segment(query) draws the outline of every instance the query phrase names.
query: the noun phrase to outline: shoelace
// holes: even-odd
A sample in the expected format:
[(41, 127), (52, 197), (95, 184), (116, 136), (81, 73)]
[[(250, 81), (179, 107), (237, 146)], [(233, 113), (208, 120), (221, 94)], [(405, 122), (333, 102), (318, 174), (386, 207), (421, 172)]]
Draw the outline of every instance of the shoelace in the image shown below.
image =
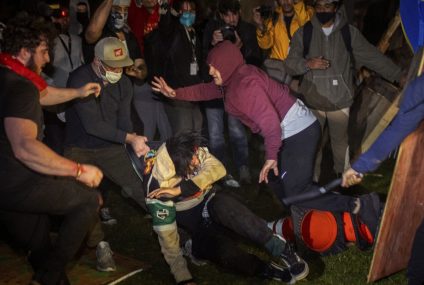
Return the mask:
[(292, 246), (287, 243), (284, 252), (283, 251), (282, 256), (289, 264), (286, 265), (291, 266), (292, 266), (297, 263), (299, 263), (300, 260), (293, 248)]

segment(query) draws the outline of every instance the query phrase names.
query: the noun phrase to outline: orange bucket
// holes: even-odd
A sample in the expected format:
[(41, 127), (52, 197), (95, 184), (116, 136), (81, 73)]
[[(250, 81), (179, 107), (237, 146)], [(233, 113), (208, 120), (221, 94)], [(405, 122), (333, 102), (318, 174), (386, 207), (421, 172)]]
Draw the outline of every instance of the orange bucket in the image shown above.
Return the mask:
[(302, 238), (306, 245), (312, 250), (318, 252), (324, 252), (329, 249), (333, 245), (336, 240), (337, 236), (337, 222), (335, 218), (331, 212), (314, 210), (312, 210), (307, 214), (306, 214), (302, 222), (301, 227)]

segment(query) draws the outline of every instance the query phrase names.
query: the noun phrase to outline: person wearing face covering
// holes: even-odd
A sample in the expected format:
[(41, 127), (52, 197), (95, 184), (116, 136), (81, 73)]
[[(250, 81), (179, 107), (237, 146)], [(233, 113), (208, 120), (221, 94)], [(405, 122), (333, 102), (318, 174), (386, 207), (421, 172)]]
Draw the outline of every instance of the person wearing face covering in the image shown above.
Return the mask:
[(136, 38), (127, 25), (128, 11), (130, 0), (104, 0), (94, 13), (89, 22), (85, 32), (84, 39), (91, 49), (91, 52), (84, 54), (85, 58), (85, 62), (91, 62), (93, 59), (93, 46), (101, 39), (107, 37), (115, 37), (123, 42), (130, 57), (134, 62), (134, 64), (125, 68), (125, 73), (136, 81), (143, 81), (147, 75), (147, 69)]
[[(196, 1), (192, 0), (179, 0), (173, 2), (172, 6), (168, 9), (161, 9), (161, 17), (158, 26), (160, 37), (160, 45), (164, 52), (163, 57), (163, 75), (172, 87), (177, 88), (191, 85), (202, 82), (200, 74), (201, 64), (201, 42), (197, 33), (193, 26), (196, 18)], [(178, 134), (184, 131), (196, 131), (200, 132), (202, 127), (202, 117), (198, 102), (186, 102), (170, 100), (165, 105), (165, 110), (171, 124), (173, 135)]]
[[(71, 158), (77, 158), (84, 163), (90, 162), (102, 169), (107, 177), (121, 188), (128, 196), (132, 198), (142, 207), (146, 210), (142, 182), (134, 171), (130, 160), (125, 149), (125, 144), (133, 149), (137, 156), (145, 155), (149, 150), (146, 137), (134, 133), (130, 115), (131, 102), (133, 95), (133, 88), (130, 80), (123, 72), (124, 68), (132, 65), (133, 61), (129, 57), (124, 44), (118, 39), (114, 37), (109, 37), (101, 40), (95, 45), (95, 57), (92, 63), (81, 66), (70, 74), (67, 84), (68, 87), (75, 86), (81, 86), (88, 82), (98, 82), (102, 87), (100, 98), (88, 97), (83, 100), (76, 100), (66, 109), (66, 127), (65, 156)], [(86, 243), (90, 247), (97, 246), (97, 269), (101, 271), (112, 271), (116, 269), (108, 244), (102, 240), (104, 236), (98, 220)]]
[[(349, 167), (348, 132), (349, 110), (353, 102), (354, 92), (354, 70), (363, 66), (379, 73), (382, 77), (391, 82), (400, 82), (402, 72), (400, 68), (371, 45), (355, 27), (348, 24), (345, 11), (340, 0), (316, 0), (315, 5), (315, 14), (309, 24), (312, 30), (310, 34), (309, 51), (305, 51), (304, 35), (307, 25), (300, 28), (291, 41), (289, 54), (285, 62), (287, 72), (291, 75), (300, 75), (304, 78), (300, 83), (299, 90), (305, 103), (314, 113), (320, 122), (322, 130), (327, 125), (332, 149), (335, 174), (339, 176), (343, 171)], [(319, 151), (317, 158), (314, 177), (315, 181), (319, 181), (322, 151)], [(351, 51), (349, 51), (346, 42), (350, 43)], [(346, 40), (346, 34), (350, 34), (350, 39)]]
[[(312, 182), (314, 161), (317, 148), (321, 133), (318, 120), (302, 101), (292, 96), (289, 87), (273, 80), (262, 70), (254, 66), (245, 64), (241, 52), (235, 45), (228, 41), (224, 41), (211, 50), (208, 55), (207, 62), (210, 66), (209, 74), (214, 78), (214, 82), (200, 84), (175, 90), (170, 87), (163, 78), (156, 77), (153, 83), (155, 91), (160, 92), (166, 96), (179, 100), (202, 101), (223, 98), (225, 110), (230, 114), (236, 117), (254, 133), (258, 133), (264, 138), (265, 152), (265, 161), (259, 175), (259, 182), (270, 182), (270, 186), (280, 200), (310, 191), (314, 186)], [(297, 215), (299, 208), (306, 209), (314, 209), (336, 213), (347, 212), (358, 216), (358, 219), (368, 226), (372, 234), (375, 235), (379, 216), (380, 205), (378, 196), (374, 193), (362, 195), (358, 197), (329, 193), (315, 199), (297, 203), (291, 207), (292, 214)]]

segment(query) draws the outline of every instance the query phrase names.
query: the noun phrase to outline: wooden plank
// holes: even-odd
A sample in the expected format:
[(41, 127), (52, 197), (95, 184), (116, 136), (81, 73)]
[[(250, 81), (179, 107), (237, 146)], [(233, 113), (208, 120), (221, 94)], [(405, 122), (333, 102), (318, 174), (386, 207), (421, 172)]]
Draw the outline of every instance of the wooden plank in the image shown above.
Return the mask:
[(424, 121), (417, 130), (406, 138), (401, 146), (393, 176), (387, 201), (380, 228), (368, 277), (368, 282), (372, 282), (404, 269), (407, 267), (413, 240), (415, 232), (424, 217), (424, 176), (421, 174), (424, 173)]

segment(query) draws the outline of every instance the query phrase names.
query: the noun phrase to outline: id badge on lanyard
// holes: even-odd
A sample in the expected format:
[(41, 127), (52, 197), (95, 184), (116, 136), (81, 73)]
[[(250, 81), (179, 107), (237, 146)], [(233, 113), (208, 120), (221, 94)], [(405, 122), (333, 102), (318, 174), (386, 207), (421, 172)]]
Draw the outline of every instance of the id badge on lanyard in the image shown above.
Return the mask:
[(195, 61), (193, 62), (191, 62), (190, 65), (190, 75), (193, 76), (197, 75), (198, 73), (199, 68), (197, 62)]

